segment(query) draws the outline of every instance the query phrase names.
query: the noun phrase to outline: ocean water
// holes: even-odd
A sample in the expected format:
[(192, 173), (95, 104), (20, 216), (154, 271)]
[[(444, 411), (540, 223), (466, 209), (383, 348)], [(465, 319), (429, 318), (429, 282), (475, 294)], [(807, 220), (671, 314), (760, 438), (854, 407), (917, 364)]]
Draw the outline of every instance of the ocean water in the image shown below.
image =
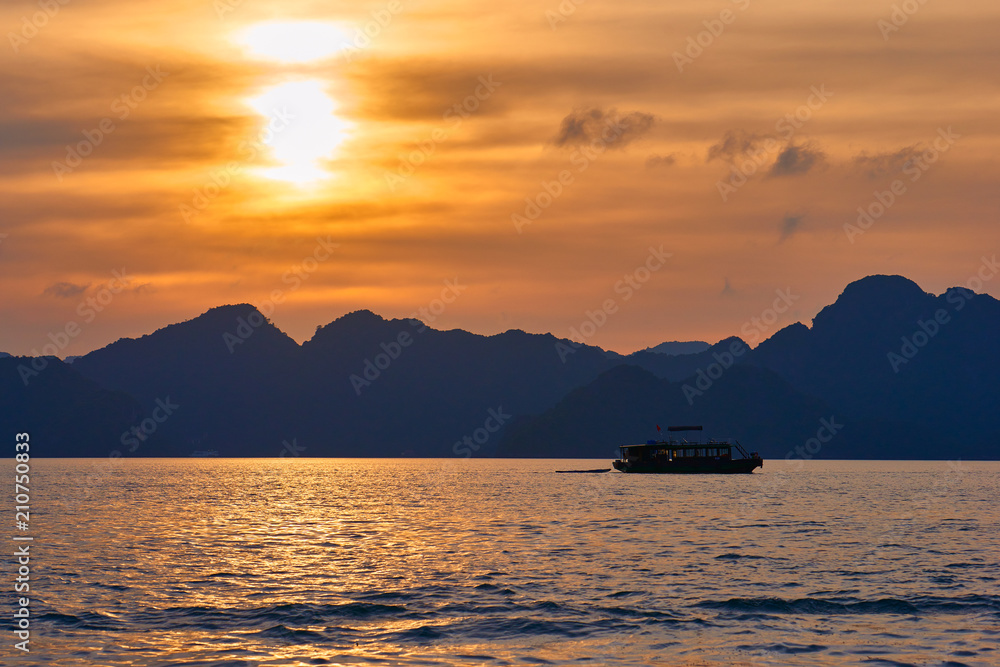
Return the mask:
[[(1000, 463), (960, 462), (769, 461), (751, 476), (557, 475), (556, 469), (604, 467), (610, 461), (289, 459), (32, 460), (31, 654), (14, 651), (12, 631), (3, 632), (2, 665), (170, 665), (1000, 665)], [(10, 497), (2, 518), (13, 526)]]

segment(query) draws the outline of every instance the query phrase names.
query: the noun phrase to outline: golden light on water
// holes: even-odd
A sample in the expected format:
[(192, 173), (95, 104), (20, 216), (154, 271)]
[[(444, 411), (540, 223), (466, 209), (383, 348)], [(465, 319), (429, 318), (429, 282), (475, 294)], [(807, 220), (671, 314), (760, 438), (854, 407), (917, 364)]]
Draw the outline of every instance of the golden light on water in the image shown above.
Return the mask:
[(289, 81), (269, 88), (259, 95), (248, 100), (248, 104), (264, 118), (268, 129), (263, 143), (269, 147), (272, 157), (280, 165), (259, 170), (261, 175), (269, 178), (303, 185), (316, 182), (332, 175), (322, 164), (332, 157), (337, 147), (344, 141), (349, 124), (335, 115), (336, 104), (327, 92), (325, 83), (319, 79)]

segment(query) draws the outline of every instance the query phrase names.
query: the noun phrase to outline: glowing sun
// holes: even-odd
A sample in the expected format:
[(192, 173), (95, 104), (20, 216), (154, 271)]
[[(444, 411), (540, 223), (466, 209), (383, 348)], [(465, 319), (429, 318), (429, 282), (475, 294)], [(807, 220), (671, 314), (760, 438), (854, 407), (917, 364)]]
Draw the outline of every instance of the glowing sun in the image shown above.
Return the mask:
[(244, 48), (248, 55), (255, 58), (289, 64), (313, 62), (330, 58), (350, 42), (348, 34), (345, 30), (336, 24), (312, 21), (260, 22), (235, 34), (234, 40)]
[(305, 185), (330, 176), (323, 163), (332, 158), (335, 150), (345, 139), (349, 124), (335, 115), (336, 103), (328, 93), (327, 81), (302, 77), (301, 64), (330, 59), (349, 42), (346, 32), (336, 24), (312, 21), (261, 22), (245, 28), (233, 36), (234, 41), (241, 44), (250, 57), (269, 61), (289, 72), (285, 82), (272, 86), (247, 102), (266, 119), (265, 143), (278, 166), (263, 169), (260, 173), (269, 178)]
[(251, 107), (268, 119), (267, 127), (270, 131), (264, 141), (279, 166), (263, 169), (261, 174), (269, 178), (301, 184), (307, 184), (331, 176), (322, 163), (332, 157), (337, 147), (344, 141), (349, 124), (335, 115), (336, 103), (327, 93), (323, 82), (319, 80), (296, 80), (273, 86), (249, 101)]

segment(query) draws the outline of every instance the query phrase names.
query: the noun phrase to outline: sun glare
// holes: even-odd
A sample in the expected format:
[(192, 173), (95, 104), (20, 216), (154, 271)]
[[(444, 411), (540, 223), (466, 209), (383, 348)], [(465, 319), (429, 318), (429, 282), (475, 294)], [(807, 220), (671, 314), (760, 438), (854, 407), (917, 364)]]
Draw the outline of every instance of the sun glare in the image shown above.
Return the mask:
[(327, 93), (323, 82), (316, 80), (298, 80), (277, 85), (248, 101), (251, 107), (267, 119), (263, 143), (269, 147), (272, 157), (280, 166), (261, 169), (261, 176), (303, 185), (329, 177), (330, 173), (323, 167), (323, 161), (331, 158), (335, 150), (343, 141), (349, 124), (335, 115), (336, 103)]
[(312, 21), (291, 21), (287, 22), (270, 22), (255, 24), (236, 34), (235, 41), (245, 48), (248, 54), (256, 58), (284, 63), (306, 63), (330, 58), (346, 45), (350, 43), (348, 33), (336, 24)]

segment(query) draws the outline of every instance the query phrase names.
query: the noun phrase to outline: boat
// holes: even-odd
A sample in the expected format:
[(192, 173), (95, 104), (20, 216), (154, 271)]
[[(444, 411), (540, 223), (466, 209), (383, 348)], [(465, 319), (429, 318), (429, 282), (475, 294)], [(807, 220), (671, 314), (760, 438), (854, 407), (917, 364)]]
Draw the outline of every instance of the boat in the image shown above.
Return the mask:
[[(669, 437), (665, 440), (649, 440), (646, 444), (620, 445), (621, 458), (612, 462), (614, 468), (622, 472), (631, 473), (717, 474), (750, 474), (755, 468), (763, 466), (763, 460), (757, 452), (748, 452), (737, 440), (708, 440), (704, 442), (694, 442), (683, 438), (679, 440)], [(669, 426), (667, 432), (703, 431), (703, 426)], [(734, 448), (739, 457), (733, 457)]]
[(203, 458), (213, 458), (219, 456), (219, 452), (216, 450), (196, 450), (190, 454), (190, 457)]

